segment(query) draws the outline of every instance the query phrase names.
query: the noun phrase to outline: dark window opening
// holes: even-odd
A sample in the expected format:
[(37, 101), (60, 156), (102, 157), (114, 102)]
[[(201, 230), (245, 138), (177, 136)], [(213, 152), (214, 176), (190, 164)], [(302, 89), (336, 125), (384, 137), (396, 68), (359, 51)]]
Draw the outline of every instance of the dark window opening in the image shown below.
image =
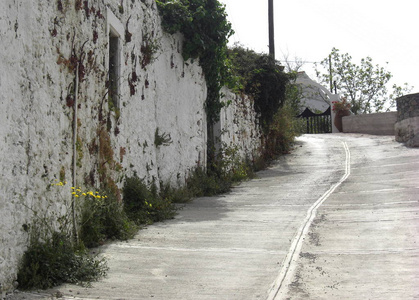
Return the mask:
[(109, 87), (108, 96), (109, 102), (115, 109), (119, 109), (119, 88), (120, 66), (120, 58), (119, 41), (119, 37), (112, 33), (112, 30), (109, 35)]

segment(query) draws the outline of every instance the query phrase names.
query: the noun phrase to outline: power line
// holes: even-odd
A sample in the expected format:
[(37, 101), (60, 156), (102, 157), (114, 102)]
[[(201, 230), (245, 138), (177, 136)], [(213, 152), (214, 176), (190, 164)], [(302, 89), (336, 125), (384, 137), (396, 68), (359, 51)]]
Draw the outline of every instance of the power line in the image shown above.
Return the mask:
[(278, 60), (276, 61), (283, 62), (298, 63), (311, 63), (313, 64), (318, 63), (322, 63), (320, 62), (304, 61), (300, 61), (284, 60)]

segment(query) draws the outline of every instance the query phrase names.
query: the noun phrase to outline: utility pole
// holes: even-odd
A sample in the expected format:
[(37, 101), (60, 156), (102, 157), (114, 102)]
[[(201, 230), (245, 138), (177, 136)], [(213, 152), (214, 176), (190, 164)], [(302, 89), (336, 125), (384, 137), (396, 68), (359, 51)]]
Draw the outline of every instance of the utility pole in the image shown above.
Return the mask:
[(329, 57), (329, 78), (330, 88), (330, 92), (333, 93), (333, 82), (332, 65), (332, 58), (330, 54)]
[(268, 7), (269, 13), (268, 11), (269, 19), (269, 54), (275, 61), (275, 50), (274, 31), (274, 17), (273, 0), (268, 0)]

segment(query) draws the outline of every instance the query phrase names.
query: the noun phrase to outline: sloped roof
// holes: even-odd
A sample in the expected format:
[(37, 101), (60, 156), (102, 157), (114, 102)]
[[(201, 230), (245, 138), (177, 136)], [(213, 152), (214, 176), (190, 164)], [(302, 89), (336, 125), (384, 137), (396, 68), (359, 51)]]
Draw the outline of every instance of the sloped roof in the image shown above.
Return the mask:
[(305, 72), (299, 72), (296, 80), (296, 84), (300, 85), (302, 92), (302, 100), (301, 98), (302, 110), (307, 107), (312, 110), (325, 111), (330, 105), (330, 99), (332, 94), (324, 87), (315, 81), (310, 78)]

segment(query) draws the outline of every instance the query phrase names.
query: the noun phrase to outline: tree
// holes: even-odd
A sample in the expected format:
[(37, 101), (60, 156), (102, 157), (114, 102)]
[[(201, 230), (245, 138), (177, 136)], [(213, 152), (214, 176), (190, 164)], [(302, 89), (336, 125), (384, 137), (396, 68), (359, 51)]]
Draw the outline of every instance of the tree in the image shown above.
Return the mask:
[(395, 99), (407, 93), (411, 90), (406, 82), (403, 86), (392, 85), (393, 91), (389, 94), (387, 87), (389, 82), (393, 75), (383, 67), (378, 65), (373, 65), (372, 59), (368, 57), (362, 59), (359, 65), (352, 62), (352, 57), (347, 53), (342, 55), (337, 48), (333, 48), (329, 56), (319, 63), (326, 71), (323, 73), (317, 69), (318, 65), (315, 65), (315, 70), (320, 81), (322, 83), (332, 86), (347, 98), (351, 105), (351, 110), (354, 114), (378, 112), (388, 110), (395, 105)]
[(236, 44), (233, 48), (229, 49), (228, 54), (231, 65), (231, 71), (237, 82), (237, 92), (242, 92), (247, 95), (251, 96), (254, 100), (254, 107), (259, 116), (260, 123), (264, 131), (267, 131), (277, 110), (284, 105), (286, 98), (286, 89), (291, 79), (289, 75), (283, 72), (283, 67), (278, 64), (271, 56), (264, 54), (260, 54)]
[(281, 63), (283, 63), (285, 68), (285, 72), (288, 73), (298, 73), (304, 66), (306, 62), (301, 58), (300, 57), (294, 56), (294, 58), (290, 58), (290, 57), (289, 53), (282, 53), (282, 58)]

